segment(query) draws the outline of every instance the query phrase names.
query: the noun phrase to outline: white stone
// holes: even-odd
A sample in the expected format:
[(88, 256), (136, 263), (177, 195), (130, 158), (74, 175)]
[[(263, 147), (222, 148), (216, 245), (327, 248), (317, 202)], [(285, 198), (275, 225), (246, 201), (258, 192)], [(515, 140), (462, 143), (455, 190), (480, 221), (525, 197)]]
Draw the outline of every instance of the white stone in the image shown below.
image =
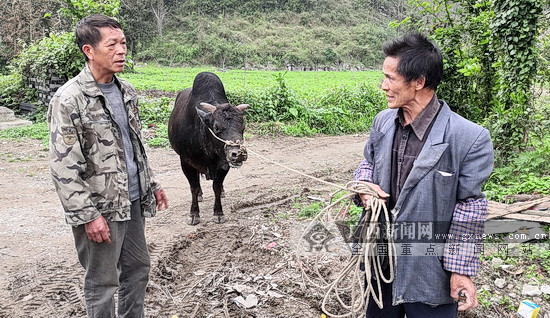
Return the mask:
[(533, 296), (538, 296), (542, 294), (542, 293), (539, 286), (534, 285), (524, 284), (522, 290), (522, 295)]
[(32, 125), (32, 122), (27, 120), (19, 119), (15, 117), (14, 112), (6, 107), (0, 106), (0, 130), (15, 127)]
[(502, 266), (504, 261), (501, 259), (497, 257), (493, 258), (491, 262), (493, 267), (493, 268), (497, 268), (501, 266), (501, 264)]
[(550, 294), (550, 285), (542, 285), (540, 288), (541, 292), (545, 294)]
[(13, 111), (6, 107), (1, 106), (0, 109), (0, 121), (3, 122), (15, 120), (16, 118)]
[(251, 294), (246, 297), (246, 301), (242, 296), (235, 297), (234, 302), (238, 305), (243, 307), (247, 309), (257, 306), (258, 302), (258, 297), (253, 294)]
[(505, 279), (501, 278), (497, 278), (494, 282), (495, 286), (500, 289), (504, 288), (506, 286), (506, 282)]

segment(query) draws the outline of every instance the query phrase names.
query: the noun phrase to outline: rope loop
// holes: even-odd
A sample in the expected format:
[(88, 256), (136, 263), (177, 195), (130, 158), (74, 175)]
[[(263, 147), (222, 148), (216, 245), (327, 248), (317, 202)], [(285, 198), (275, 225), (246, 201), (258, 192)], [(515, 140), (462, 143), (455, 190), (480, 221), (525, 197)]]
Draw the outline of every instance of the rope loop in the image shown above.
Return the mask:
[[(332, 195), (333, 199), (339, 193), (344, 192), (344, 195), (328, 205), (311, 221), (303, 232), (301, 238), (305, 238), (307, 234), (319, 223), (326, 229), (333, 227), (336, 222), (349, 220), (349, 213), (352, 203), (351, 198), (358, 194), (367, 194), (372, 196), (364, 210), (352, 236), (353, 241), (346, 265), (336, 275), (330, 265), (331, 251), (319, 249), (316, 255), (308, 257), (302, 254), (299, 247), (296, 251), (297, 264), (300, 268), (304, 282), (313, 287), (324, 291), (321, 309), (329, 317), (337, 318), (352, 317), (359, 317), (364, 316), (371, 296), (379, 308), (383, 308), (381, 282), (392, 283), (394, 275), (395, 246), (392, 239), (390, 217), (384, 200), (378, 197), (378, 193), (363, 181), (351, 181), (346, 184), (345, 190), (339, 190)], [(379, 255), (377, 239), (381, 232), (379, 221), (381, 214), (385, 220), (385, 230), (388, 234), (387, 255)], [(382, 269), (382, 260), (384, 256), (389, 258), (389, 276), (385, 276)], [(339, 306), (338, 313), (330, 310), (329, 307)], [(338, 255), (331, 255), (335, 262), (339, 259)]]

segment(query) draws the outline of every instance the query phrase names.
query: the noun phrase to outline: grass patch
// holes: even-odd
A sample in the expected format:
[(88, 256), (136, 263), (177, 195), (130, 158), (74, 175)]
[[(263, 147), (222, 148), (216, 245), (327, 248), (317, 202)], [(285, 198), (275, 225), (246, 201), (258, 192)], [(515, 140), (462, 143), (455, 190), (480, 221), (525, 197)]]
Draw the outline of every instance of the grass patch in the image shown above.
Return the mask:
[(489, 200), (506, 201), (508, 196), (516, 194), (541, 194), (546, 195), (550, 193), (550, 136), (546, 136), (543, 140), (535, 144), (535, 146), (529, 150), (515, 154), (506, 165), (495, 168), (492, 174), (484, 186), (484, 190)]
[(0, 130), (0, 139), (22, 140), (26, 138), (40, 140), (42, 144), (47, 148), (49, 144), (49, 132), (47, 123), (43, 122), (39, 122), (29, 126), (17, 127)]

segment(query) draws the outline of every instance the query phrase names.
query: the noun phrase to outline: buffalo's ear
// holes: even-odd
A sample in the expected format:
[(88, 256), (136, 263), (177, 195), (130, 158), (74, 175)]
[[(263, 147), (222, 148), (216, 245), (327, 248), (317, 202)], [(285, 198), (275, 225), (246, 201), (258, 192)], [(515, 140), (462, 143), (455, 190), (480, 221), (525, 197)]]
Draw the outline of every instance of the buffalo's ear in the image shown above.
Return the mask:
[(200, 117), (205, 123), (208, 126), (210, 126), (210, 122), (212, 117), (212, 113), (211, 112), (207, 112), (202, 110), (198, 107), (196, 107), (196, 109), (197, 113)]
[(237, 108), (237, 109), (242, 112), (247, 108), (249, 107), (249, 104), (241, 104), (235, 107)]

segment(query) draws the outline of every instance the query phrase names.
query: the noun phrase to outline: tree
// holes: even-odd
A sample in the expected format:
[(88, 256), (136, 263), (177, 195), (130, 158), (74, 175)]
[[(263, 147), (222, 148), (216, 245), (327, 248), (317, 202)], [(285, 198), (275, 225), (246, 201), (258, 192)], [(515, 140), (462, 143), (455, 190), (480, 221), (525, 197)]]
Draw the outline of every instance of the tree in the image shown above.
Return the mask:
[(150, 5), (152, 11), (154, 15), (156, 21), (157, 31), (159, 36), (162, 37), (163, 33), (163, 29), (165, 22), (167, 16), (169, 11), (169, 7), (165, 4), (164, 0), (154, 0)]
[(57, 11), (62, 4), (62, 0), (5, 0), (0, 2), (0, 15), (2, 18), (0, 21), (0, 38), (1, 42), (0, 49), (0, 71), (7, 63), (14, 56), (20, 52), (23, 47), (24, 43), (29, 43), (42, 38), (50, 32), (57, 31), (66, 26), (60, 18), (50, 13)]
[(120, 0), (64, 0), (67, 7), (64, 7), (59, 10), (60, 14), (70, 19), (74, 26), (79, 21), (88, 16), (94, 14), (103, 14), (111, 17), (115, 17), (118, 15), (120, 8)]
[(441, 48), (445, 61), (444, 79), (438, 91), (456, 111), (468, 118), (483, 124), (490, 129), (499, 163), (504, 163), (511, 152), (524, 149), (528, 145), (531, 128), (537, 125), (530, 115), (533, 111), (533, 92), (537, 71), (537, 62), (538, 58), (537, 43), (541, 29), (540, 25), (542, 17), (542, 2), (538, 0), (433, 0), (429, 1), (413, 0), (414, 4), (421, 9), (420, 14), (405, 19), (408, 26), (429, 33)]

